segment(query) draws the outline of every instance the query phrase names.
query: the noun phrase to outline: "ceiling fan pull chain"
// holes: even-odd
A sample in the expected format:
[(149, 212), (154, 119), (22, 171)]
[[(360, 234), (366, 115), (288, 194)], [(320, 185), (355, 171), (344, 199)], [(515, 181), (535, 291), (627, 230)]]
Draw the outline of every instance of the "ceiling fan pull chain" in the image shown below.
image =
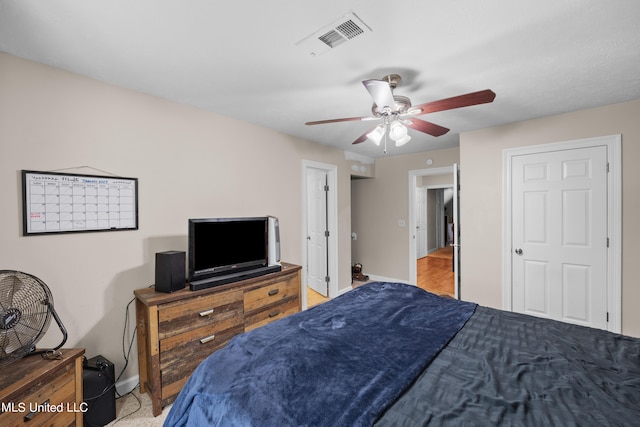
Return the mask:
[(384, 149), (383, 153), (386, 154), (387, 154), (387, 133), (389, 133), (385, 131), (384, 138)]

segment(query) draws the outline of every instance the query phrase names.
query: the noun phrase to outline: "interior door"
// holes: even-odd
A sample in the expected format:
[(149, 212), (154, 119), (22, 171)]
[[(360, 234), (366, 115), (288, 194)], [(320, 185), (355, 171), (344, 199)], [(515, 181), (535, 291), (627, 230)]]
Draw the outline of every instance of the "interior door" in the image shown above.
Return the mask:
[(427, 187), (418, 187), (416, 191), (416, 258), (421, 258), (427, 255), (428, 251), (427, 244)]
[(607, 149), (602, 146), (521, 155), (513, 157), (511, 178), (512, 198), (512, 306), (514, 311), (603, 329), (607, 327)]
[(452, 212), (453, 220), (453, 260), (454, 282), (454, 297), (461, 300), (460, 283), (461, 283), (460, 276), (460, 217), (459, 213), (460, 205), (459, 193), (460, 189), (460, 173), (458, 165), (454, 163), (453, 168), (453, 214)]
[(308, 229), (307, 244), (307, 281), (308, 286), (325, 297), (328, 296), (328, 226), (327, 200), (328, 194), (328, 171), (309, 168), (307, 174), (307, 225)]

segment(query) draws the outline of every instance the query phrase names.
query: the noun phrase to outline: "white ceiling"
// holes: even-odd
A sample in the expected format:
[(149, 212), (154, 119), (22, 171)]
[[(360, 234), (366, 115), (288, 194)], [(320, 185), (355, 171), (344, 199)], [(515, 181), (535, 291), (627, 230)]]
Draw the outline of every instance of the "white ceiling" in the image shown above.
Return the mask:
[[(420, 117), (451, 129), (449, 133), (438, 138), (411, 131), (412, 140), (402, 148), (389, 147), (388, 156), (456, 146), (460, 132), (640, 98), (640, 0), (451, 0), (447, 1), (415, 0), (323, 0), (237, 0), (224, 2), (207, 0), (0, 0), (0, 51), (47, 64), (110, 83), (248, 121), (289, 134), (372, 157), (383, 156), (382, 149), (367, 141), (354, 147), (351, 143), (373, 124), (359, 121), (305, 127), (306, 121), (370, 115), (372, 100), (360, 81), (398, 72), (403, 78), (395, 93), (410, 97), (414, 105), (484, 89), (492, 89), (497, 95), (493, 103), (425, 115)], [(296, 43), (353, 11), (372, 31), (315, 57)]]

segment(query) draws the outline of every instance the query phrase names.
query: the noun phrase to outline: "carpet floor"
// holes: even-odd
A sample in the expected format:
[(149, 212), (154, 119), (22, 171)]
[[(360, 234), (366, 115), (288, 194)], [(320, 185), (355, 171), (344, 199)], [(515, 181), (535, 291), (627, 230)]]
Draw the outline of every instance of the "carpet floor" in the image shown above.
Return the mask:
[(121, 397), (116, 400), (116, 419), (107, 425), (109, 427), (113, 426), (122, 427), (161, 427), (170, 410), (170, 406), (165, 407), (159, 416), (154, 417), (152, 413), (152, 405), (151, 400), (148, 394), (140, 394), (138, 387), (135, 390), (128, 394)]

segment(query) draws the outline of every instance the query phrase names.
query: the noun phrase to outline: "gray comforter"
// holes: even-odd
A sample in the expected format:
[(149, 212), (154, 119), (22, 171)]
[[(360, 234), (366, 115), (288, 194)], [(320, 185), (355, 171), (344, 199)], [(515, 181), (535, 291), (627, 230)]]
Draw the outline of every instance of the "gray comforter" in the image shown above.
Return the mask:
[(483, 307), (479, 307), (465, 326), (403, 395), (377, 422), (377, 426), (476, 426), (480, 425), (533, 426), (640, 426), (640, 340), (593, 329)]

